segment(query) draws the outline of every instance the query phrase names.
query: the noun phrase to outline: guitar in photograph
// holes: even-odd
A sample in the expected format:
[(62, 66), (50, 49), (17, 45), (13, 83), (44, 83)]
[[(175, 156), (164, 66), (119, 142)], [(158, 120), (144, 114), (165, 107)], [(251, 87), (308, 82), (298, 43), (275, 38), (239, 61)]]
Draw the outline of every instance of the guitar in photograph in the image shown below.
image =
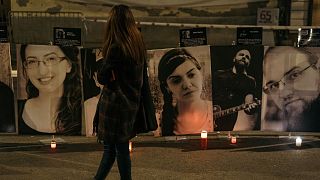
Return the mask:
[(244, 110), (248, 108), (252, 105), (256, 106), (256, 107), (261, 105), (261, 100), (257, 100), (251, 103), (246, 103), (230, 108), (222, 110), (220, 106), (218, 105), (214, 105), (214, 109), (213, 107), (214, 113), (214, 118), (215, 120), (228, 115), (234, 113), (235, 113), (239, 111)]
[[(250, 107), (256, 108), (260, 106), (261, 104), (261, 100), (255, 100), (254, 102), (250, 103), (246, 103), (233, 107), (225, 109), (220, 109), (222, 108), (218, 105), (214, 105), (213, 111), (214, 110), (213, 114), (215, 121), (215, 127), (219, 130), (231, 130), (235, 131), (240, 130), (251, 130), (254, 128), (256, 121), (257, 117), (256, 114), (252, 115), (247, 114), (242, 110), (244, 110)], [(224, 119), (229, 115), (236, 114), (234, 113), (238, 113), (237, 116), (232, 116), (235, 118), (232, 124), (234, 125), (228, 125), (226, 126), (230, 128), (223, 128), (225, 123), (230, 123), (230, 121), (225, 121), (228, 119)]]

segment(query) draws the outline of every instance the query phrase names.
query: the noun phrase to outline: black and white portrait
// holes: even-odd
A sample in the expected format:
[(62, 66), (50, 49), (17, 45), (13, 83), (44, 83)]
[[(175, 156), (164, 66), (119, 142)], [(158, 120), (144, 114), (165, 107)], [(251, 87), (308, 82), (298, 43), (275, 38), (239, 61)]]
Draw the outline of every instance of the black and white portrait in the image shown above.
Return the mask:
[(214, 127), (214, 122), (212, 113), (211, 78), (210, 49), (209, 46), (197, 46), (197, 47), (166, 49), (148, 51), (149, 59), (149, 71), (150, 85), (156, 108), (156, 115), (161, 129), (155, 132), (164, 136), (186, 134), (194, 134), (199, 133), (203, 130), (210, 132), (212, 132)]
[(26, 44), (17, 46), (19, 92), (21, 91), (18, 96), (19, 102), (19, 133), (24, 134), (53, 134), (76, 135), (81, 135), (81, 130), (82, 115), (81, 113), (82, 109), (81, 98), (82, 100), (80, 71), (79, 50), (77, 47), (63, 47), (52, 45), (39, 45)]

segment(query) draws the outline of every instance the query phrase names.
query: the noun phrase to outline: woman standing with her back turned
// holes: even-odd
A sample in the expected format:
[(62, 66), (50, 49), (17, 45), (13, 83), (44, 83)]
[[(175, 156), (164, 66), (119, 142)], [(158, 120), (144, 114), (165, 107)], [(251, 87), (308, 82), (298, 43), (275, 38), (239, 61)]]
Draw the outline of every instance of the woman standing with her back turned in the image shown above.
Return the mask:
[(129, 140), (136, 135), (135, 129), (133, 127), (139, 107), (141, 90), (143, 79), (143, 69), (146, 58), (146, 51), (142, 36), (136, 25), (133, 15), (129, 7), (124, 5), (116, 5), (111, 9), (106, 26), (105, 37), (103, 44), (103, 53), (104, 61), (102, 66), (98, 73), (98, 79), (99, 83), (104, 85), (98, 105), (99, 111), (98, 136), (98, 140), (102, 140), (104, 145), (104, 151), (99, 168), (94, 179), (105, 179), (111, 169), (116, 157), (121, 179), (126, 180), (131, 180), (131, 162), (129, 148)]

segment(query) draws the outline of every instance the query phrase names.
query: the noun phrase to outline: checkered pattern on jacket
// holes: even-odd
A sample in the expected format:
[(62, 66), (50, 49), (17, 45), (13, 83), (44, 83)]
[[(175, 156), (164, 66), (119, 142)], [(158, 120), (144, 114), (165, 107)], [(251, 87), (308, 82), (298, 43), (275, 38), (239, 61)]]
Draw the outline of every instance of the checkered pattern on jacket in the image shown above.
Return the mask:
[[(124, 142), (135, 136), (134, 124), (139, 106), (140, 102), (141, 87), (143, 80), (143, 64), (137, 64), (133, 62), (128, 58), (124, 57), (118, 47), (112, 49), (112, 52), (109, 58), (105, 59), (103, 65), (98, 73), (98, 79), (100, 83), (105, 84), (98, 104), (99, 110), (98, 139), (114, 143)], [(111, 70), (115, 76), (115, 80), (112, 80), (112, 75)]]

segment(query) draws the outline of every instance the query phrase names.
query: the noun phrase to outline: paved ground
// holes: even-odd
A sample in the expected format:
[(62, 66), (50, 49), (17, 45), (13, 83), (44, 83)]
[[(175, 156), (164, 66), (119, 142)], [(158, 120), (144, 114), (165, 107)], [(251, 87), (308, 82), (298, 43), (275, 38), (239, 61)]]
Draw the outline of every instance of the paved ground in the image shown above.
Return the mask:
[[(199, 136), (184, 136), (164, 138), (165, 137), (155, 137), (148, 135), (139, 136), (133, 139), (132, 166), (133, 179), (137, 180), (170, 179), (174, 180), (213, 179), (315, 179), (320, 179), (320, 140), (318, 134), (314, 135), (302, 136), (303, 142), (300, 148), (295, 146), (295, 136), (270, 135), (266, 136), (263, 135), (243, 134), (237, 138), (237, 144), (231, 144), (226, 134), (209, 135), (207, 150), (201, 150)], [(51, 137), (49, 136), (32, 136), (0, 135), (0, 179), (6, 180), (17, 179), (47, 180), (55, 179), (59, 180), (70, 179), (81, 180), (92, 179), (97, 169), (102, 153), (102, 146), (96, 143), (96, 138), (78, 137), (56, 137), (58, 142), (56, 151), (52, 151), (47, 143)], [(118, 171), (116, 163), (107, 179), (119, 179)]]

